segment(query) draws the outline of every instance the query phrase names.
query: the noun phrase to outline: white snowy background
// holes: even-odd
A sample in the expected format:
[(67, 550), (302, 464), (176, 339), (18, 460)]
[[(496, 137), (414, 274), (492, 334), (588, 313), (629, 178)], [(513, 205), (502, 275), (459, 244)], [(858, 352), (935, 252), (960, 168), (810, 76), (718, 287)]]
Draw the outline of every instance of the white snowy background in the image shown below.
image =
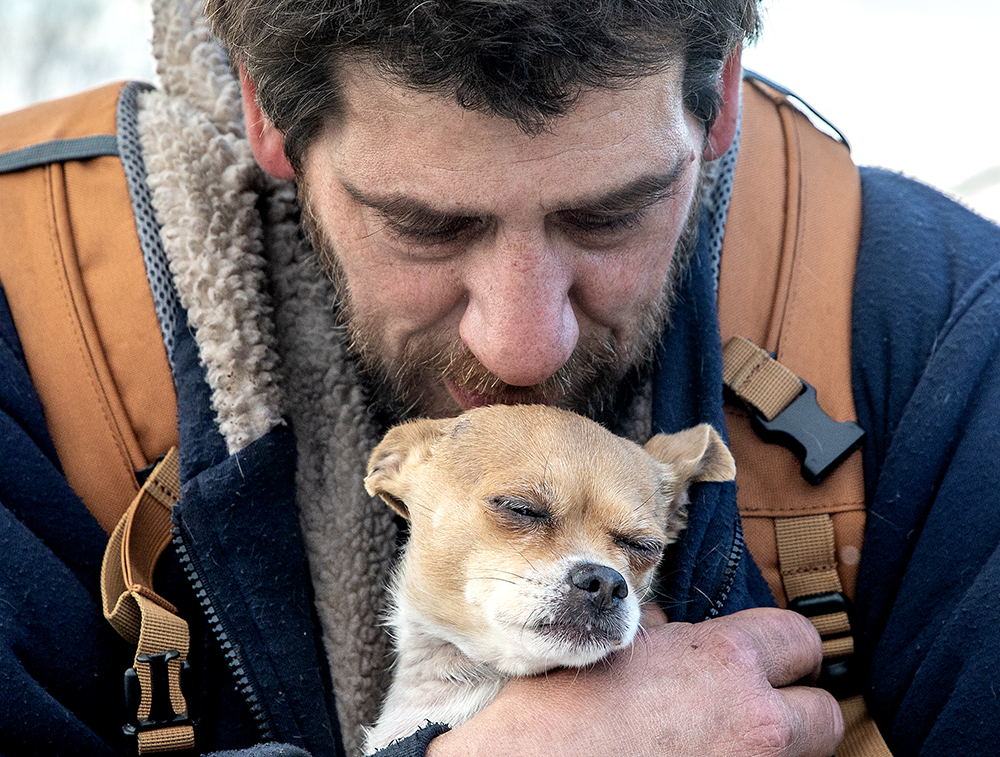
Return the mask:
[[(789, 87), (833, 123), (849, 138), (857, 162), (896, 169), (944, 190), (991, 218), (1000, 220), (1000, 110), (997, 39), (1000, 29), (1000, 0), (835, 0), (765, 0), (765, 32), (759, 43), (744, 52), (745, 65)], [(155, 80), (149, 53), (149, 0), (0, 0), (0, 112), (122, 78)]]
[(834, 0), (766, 0), (765, 31), (758, 44), (744, 52), (744, 65), (789, 87), (847, 135), (856, 163), (891, 168), (940, 188), (993, 219), (1000, 221), (1000, 60), (997, 53), (1000, 30), (1000, 0)]

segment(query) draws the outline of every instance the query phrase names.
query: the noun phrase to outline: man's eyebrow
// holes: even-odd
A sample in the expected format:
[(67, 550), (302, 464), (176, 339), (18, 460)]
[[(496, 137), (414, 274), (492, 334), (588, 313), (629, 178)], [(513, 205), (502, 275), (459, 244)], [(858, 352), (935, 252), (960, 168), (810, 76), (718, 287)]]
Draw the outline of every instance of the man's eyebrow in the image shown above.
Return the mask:
[(619, 215), (645, 209), (672, 195), (677, 189), (677, 185), (688, 163), (687, 156), (682, 156), (667, 173), (652, 173), (644, 174), (617, 188), (594, 197), (583, 197), (568, 204), (562, 213), (590, 213), (596, 215)]
[(664, 173), (651, 173), (640, 176), (619, 187), (596, 196), (584, 197), (569, 202), (561, 212), (566, 213), (581, 212), (598, 215), (616, 215), (645, 209), (674, 194), (688, 162), (687, 155), (680, 157), (671, 169)]
[[(667, 172), (643, 174), (621, 186), (599, 194), (577, 198), (566, 203), (558, 212), (565, 213), (584, 213), (604, 215), (616, 215), (644, 209), (673, 194), (688, 162), (687, 156), (682, 156)], [(404, 226), (415, 225), (433, 226), (464, 219), (480, 217), (473, 211), (447, 211), (436, 208), (416, 198), (399, 194), (373, 194), (360, 189), (343, 179), (341, 184), (350, 197), (360, 204), (374, 210), (388, 221)]]
[(399, 194), (380, 195), (366, 192), (343, 180), (341, 185), (351, 198), (360, 204), (374, 210), (386, 220), (402, 226), (418, 225), (427, 226), (439, 225), (458, 219), (476, 217), (473, 213), (457, 211), (451, 212), (435, 208), (416, 198)]

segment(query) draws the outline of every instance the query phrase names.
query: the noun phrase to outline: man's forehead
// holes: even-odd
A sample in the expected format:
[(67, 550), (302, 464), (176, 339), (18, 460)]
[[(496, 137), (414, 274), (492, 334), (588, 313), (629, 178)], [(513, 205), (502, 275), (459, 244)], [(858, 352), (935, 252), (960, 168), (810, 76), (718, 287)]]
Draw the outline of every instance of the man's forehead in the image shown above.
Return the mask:
[(466, 177), (512, 185), (518, 181), (555, 181), (561, 200), (599, 194), (646, 177), (663, 176), (691, 157), (691, 125), (683, 110), (679, 78), (671, 71), (645, 78), (627, 89), (584, 92), (576, 106), (540, 134), (526, 134), (513, 121), (468, 110), (442, 95), (414, 91), (371, 72), (370, 67), (348, 67), (342, 80), (345, 106), (342, 119), (329, 127), (313, 147), (322, 155), (319, 162), (341, 182), (369, 194), (440, 195), (434, 187), (459, 183)]

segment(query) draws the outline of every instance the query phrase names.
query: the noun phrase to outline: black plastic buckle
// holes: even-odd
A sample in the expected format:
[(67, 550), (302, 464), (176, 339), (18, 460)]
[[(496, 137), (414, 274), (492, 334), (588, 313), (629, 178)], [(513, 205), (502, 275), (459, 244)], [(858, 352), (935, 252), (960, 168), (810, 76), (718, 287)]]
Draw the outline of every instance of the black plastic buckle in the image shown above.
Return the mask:
[[(156, 655), (139, 654), (135, 661), (149, 665), (151, 677), (151, 709), (148, 717), (140, 720), (138, 716), (142, 693), (140, 679), (134, 667), (127, 670), (124, 675), (124, 683), (126, 710), (126, 724), (122, 727), (126, 738), (126, 751), (129, 756), (138, 755), (138, 736), (141, 732), (168, 727), (195, 725), (188, 711), (175, 713), (170, 696), (169, 674), (168, 665), (169, 661), (179, 658), (181, 654), (176, 650), (169, 650)], [(190, 664), (183, 662), (181, 672), (182, 690), (184, 680), (190, 672)]]
[[(824, 659), (816, 685), (826, 690), (839, 700), (855, 695), (860, 692), (860, 682), (857, 676), (854, 653), (829, 660)], [(842, 612), (846, 614), (851, 628), (853, 629), (853, 609), (849, 600), (842, 592), (829, 592), (818, 594), (802, 596), (788, 602), (788, 608), (809, 618)], [(838, 638), (835, 636), (827, 636), (823, 639)]]
[(836, 422), (818, 406), (815, 387), (802, 380), (804, 391), (770, 422), (758, 411), (749, 406), (752, 425), (759, 436), (767, 442), (780, 444), (789, 448), (802, 460), (802, 476), (811, 484), (816, 485), (822, 482), (844, 459), (861, 446), (865, 433), (855, 422)]

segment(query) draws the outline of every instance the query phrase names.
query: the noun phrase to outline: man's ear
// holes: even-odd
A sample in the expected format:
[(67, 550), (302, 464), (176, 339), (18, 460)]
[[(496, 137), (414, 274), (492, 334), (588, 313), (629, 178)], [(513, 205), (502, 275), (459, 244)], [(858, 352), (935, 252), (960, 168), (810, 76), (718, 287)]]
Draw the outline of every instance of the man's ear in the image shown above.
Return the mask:
[(726, 481), (734, 479), (736, 473), (735, 462), (729, 450), (719, 435), (710, 424), (704, 423), (674, 434), (658, 434), (648, 441), (644, 448), (654, 459), (669, 466), (678, 479), (678, 489), (683, 490), (693, 483), (707, 481)]
[(257, 162), (265, 172), (279, 179), (291, 179), (295, 177), (294, 171), (284, 152), (283, 136), (259, 107), (256, 95), (256, 85), (248, 74), (243, 63), (239, 66), (243, 107), (248, 139)]
[(741, 62), (742, 46), (737, 46), (724, 61), (720, 84), (720, 93), (722, 97), (722, 104), (720, 112), (709, 133), (704, 152), (704, 160), (709, 161), (722, 156), (728, 150), (735, 136), (739, 114), (740, 90), (742, 78), (742, 66)]
[(364, 482), (367, 492), (372, 496), (379, 496), (397, 513), (409, 519), (409, 509), (405, 501), (408, 494), (410, 473), (414, 465), (429, 457), (433, 443), (444, 434), (448, 426), (453, 424), (454, 419), (433, 420), (429, 419), (417, 419), (393, 427), (376, 447), (370, 457)]

